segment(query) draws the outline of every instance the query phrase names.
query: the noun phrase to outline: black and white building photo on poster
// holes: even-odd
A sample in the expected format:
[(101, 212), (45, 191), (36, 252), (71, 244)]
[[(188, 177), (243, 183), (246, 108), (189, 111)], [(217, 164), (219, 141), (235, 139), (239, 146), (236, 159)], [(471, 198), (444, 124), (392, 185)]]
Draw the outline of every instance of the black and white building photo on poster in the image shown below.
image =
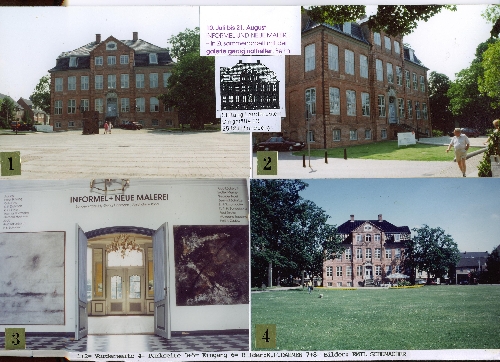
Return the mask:
[(254, 57), (248, 56), (236, 57), (216, 57), (216, 103), (217, 117), (221, 118), (222, 132), (281, 131), (281, 117), (285, 117), (284, 98), (284, 57)]

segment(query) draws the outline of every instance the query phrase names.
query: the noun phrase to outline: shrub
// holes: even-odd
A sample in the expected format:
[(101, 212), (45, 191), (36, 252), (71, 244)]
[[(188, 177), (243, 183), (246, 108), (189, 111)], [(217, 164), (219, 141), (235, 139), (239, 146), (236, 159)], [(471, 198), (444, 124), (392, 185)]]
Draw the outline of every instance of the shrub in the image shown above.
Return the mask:
[(500, 147), (500, 131), (490, 133), (488, 140), (487, 150), (484, 152), (483, 159), (480, 163), (478, 167), (478, 177), (492, 177), (491, 165), (491, 161), (490, 156), (493, 155), (498, 155), (500, 152), (499, 145)]
[(444, 135), (443, 131), (437, 130), (433, 129), (435, 130), (432, 130), (432, 133), (433, 137), (442, 137)]

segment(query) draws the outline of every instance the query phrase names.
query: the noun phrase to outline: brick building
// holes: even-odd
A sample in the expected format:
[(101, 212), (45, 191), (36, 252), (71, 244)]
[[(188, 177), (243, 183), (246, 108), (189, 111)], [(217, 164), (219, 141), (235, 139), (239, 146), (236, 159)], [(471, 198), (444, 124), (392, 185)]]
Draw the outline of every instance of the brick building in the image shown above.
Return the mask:
[(30, 99), (26, 99), (21, 97), (17, 102), (23, 109), (25, 113), (32, 122), (44, 125), (49, 124), (49, 116), (42, 110), (36, 109)]
[(431, 135), (431, 126), (428, 109), (427, 72), (428, 68), (422, 65), (412, 49), (405, 47), (401, 36), (389, 36), (383, 33), (372, 32), (364, 22), (335, 25), (317, 24), (304, 16), (302, 23), (302, 55), (286, 56), (286, 117), (282, 121), (282, 134), (286, 137), (300, 141), (306, 141), (307, 126), (306, 118), (310, 118), (309, 137), (312, 148), (328, 148), (361, 144), (381, 140), (397, 139), (397, 132), (417, 131), (422, 135)]
[(405, 241), (410, 239), (411, 233), (408, 226), (397, 227), (383, 219), (380, 213), (377, 220), (355, 220), (354, 215), (350, 215), (350, 220), (338, 226), (337, 231), (343, 237), (342, 245), (345, 250), (335, 258), (325, 261), (323, 267), (323, 287), (353, 287), (388, 282), (387, 276), (393, 273), (403, 272), (402, 263), (402, 254), (405, 247)]
[(156, 46), (138, 38), (138, 33), (134, 31), (132, 40), (118, 40), (112, 36), (101, 42), (101, 34), (96, 35), (95, 41), (74, 50), (62, 53), (56, 60), (56, 66), (49, 70), (51, 77), (51, 122), (55, 129), (65, 129), (82, 128), (83, 112), (87, 110), (100, 112), (100, 125), (106, 120), (116, 125), (136, 120), (145, 127), (161, 128), (178, 125), (177, 113), (171, 109), (164, 106), (157, 96), (166, 91), (167, 81), (174, 65), (167, 49)]

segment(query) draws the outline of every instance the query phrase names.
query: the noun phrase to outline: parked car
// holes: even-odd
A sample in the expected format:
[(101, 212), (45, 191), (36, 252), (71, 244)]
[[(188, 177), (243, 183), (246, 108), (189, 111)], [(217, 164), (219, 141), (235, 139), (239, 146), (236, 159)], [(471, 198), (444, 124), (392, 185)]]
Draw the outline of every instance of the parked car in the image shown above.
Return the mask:
[(12, 131), (16, 131), (16, 129), (17, 127), (17, 131), (36, 131), (36, 128), (32, 125), (24, 123), (19, 122), (17, 121), (13, 121), (15, 122), (11, 122), (11, 127)]
[(139, 130), (143, 128), (143, 127), (140, 123), (136, 122), (127, 122), (119, 126), (124, 129)]
[[(464, 134), (468, 137), (475, 138), (481, 135), (481, 134), (477, 129), (469, 128), (461, 128), (462, 135), (463, 134)], [(454, 135), (453, 131), (452, 131), (449, 133), (450, 137), (453, 137)]]
[(304, 142), (288, 140), (282, 137), (270, 137), (267, 141), (259, 143), (257, 146), (257, 150), (260, 151), (264, 150), (267, 151), (271, 150), (282, 151), (297, 151), (303, 149), (305, 146)]

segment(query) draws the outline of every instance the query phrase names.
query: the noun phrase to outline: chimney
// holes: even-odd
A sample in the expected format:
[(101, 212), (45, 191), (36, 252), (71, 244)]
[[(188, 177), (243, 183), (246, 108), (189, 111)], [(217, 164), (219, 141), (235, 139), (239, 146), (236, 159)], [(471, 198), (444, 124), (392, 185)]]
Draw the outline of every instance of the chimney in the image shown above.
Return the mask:
[(101, 34), (96, 34), (96, 43), (100, 43), (101, 41)]
[(354, 215), (350, 215), (350, 221), (353, 222), (354, 222)]
[(138, 39), (138, 32), (133, 32), (133, 41), (137, 41)]
[(381, 222), (383, 221), (382, 214), (378, 214), (378, 221)]
[(260, 60), (257, 60), (257, 64), (260, 64)]

